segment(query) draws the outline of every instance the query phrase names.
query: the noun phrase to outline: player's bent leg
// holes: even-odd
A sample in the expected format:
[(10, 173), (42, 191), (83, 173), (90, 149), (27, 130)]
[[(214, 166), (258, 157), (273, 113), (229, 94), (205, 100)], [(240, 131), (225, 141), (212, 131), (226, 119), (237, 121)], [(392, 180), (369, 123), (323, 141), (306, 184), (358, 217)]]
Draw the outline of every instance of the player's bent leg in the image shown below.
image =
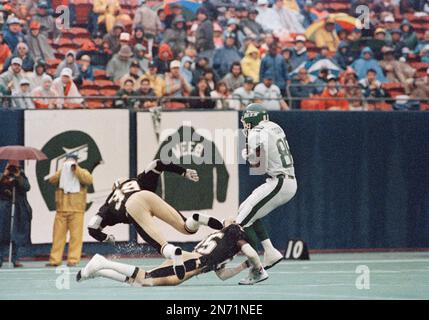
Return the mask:
[(254, 222), (252, 226), (258, 238), (261, 243), (264, 250), (264, 268), (267, 270), (271, 268), (283, 260), (283, 256), (272, 244), (267, 231), (262, 220), (259, 219)]

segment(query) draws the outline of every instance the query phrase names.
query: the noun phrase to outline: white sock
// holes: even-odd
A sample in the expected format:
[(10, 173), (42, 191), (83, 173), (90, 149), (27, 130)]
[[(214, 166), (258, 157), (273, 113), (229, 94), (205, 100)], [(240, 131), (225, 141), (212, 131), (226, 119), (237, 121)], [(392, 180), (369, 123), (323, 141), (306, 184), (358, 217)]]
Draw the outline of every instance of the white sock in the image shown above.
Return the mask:
[(241, 247), (241, 251), (245, 254), (249, 261), (252, 267), (253, 267), (259, 270), (262, 266), (258, 253), (256, 252), (250, 244), (247, 243)]
[(186, 227), (190, 232), (194, 232), (198, 231), (200, 224), (200, 223), (193, 218), (193, 216), (187, 218), (185, 223)]
[(114, 270), (107, 269), (103, 269), (95, 273), (96, 276), (99, 277), (107, 278), (115, 281), (122, 282), (127, 282), (129, 278), (129, 277), (126, 276)]
[(170, 259), (174, 259), (175, 253), (175, 251), (176, 247), (170, 244), (168, 244), (164, 246), (161, 253), (165, 258)]
[(134, 266), (117, 262), (112, 262), (114, 261), (107, 260), (107, 261), (105, 264), (105, 269), (111, 269), (123, 275), (128, 277), (132, 277), (138, 268), (137, 268)]
[(262, 246), (264, 250), (264, 252), (276, 251), (274, 250), (276, 250), (273, 245), (270, 239), (266, 239), (266, 240), (261, 241)]

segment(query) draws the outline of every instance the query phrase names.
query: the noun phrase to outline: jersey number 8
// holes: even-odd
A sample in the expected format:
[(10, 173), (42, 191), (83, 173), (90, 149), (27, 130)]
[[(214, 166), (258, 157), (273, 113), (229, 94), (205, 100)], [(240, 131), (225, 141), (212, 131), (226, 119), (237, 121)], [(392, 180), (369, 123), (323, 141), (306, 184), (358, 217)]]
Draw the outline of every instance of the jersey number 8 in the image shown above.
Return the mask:
[(277, 147), (278, 151), (280, 154), (281, 161), (284, 168), (288, 168), (293, 166), (293, 160), (292, 155), (291, 155), (289, 146), (287, 142), (284, 138), (281, 138), (277, 140)]

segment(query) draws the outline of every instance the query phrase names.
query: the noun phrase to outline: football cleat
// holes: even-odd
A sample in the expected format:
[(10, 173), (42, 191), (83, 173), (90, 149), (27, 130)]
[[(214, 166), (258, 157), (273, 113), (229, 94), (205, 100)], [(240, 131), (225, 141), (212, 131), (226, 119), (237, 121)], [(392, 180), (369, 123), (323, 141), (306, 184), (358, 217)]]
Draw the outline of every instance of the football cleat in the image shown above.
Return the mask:
[(265, 269), (261, 267), (259, 270), (254, 268), (252, 268), (249, 272), (249, 276), (243, 279), (239, 282), (239, 285), (251, 285), (267, 280), (269, 276)]
[(268, 270), (283, 260), (284, 257), (283, 256), (278, 250), (272, 250), (269, 252), (266, 251), (264, 254), (264, 265), (263, 263), (264, 269)]
[(102, 269), (103, 265), (106, 260), (102, 255), (96, 254), (88, 263), (85, 267), (78, 272), (76, 276), (76, 281), (79, 282), (95, 277), (95, 273), (101, 269)]
[(180, 248), (176, 248), (175, 253), (173, 260), (173, 268), (175, 273), (179, 280), (183, 280), (185, 276), (186, 271), (183, 260), (182, 251)]

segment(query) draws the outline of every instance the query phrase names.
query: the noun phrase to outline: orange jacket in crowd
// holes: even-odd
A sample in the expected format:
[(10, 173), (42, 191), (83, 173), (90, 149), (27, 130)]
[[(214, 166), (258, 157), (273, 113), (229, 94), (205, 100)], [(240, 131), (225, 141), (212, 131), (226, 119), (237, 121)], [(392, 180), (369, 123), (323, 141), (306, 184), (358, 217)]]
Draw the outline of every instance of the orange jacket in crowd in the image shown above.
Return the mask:
[(320, 109), (323, 110), (330, 110), (328, 109), (334, 108), (342, 110), (348, 110), (349, 106), (347, 100), (340, 100), (334, 99), (330, 100), (325, 98), (345, 98), (345, 93), (341, 90), (337, 92), (337, 94), (333, 96), (329, 92), (328, 88), (325, 88), (321, 95), (322, 98), (327, 99), (320, 102)]

